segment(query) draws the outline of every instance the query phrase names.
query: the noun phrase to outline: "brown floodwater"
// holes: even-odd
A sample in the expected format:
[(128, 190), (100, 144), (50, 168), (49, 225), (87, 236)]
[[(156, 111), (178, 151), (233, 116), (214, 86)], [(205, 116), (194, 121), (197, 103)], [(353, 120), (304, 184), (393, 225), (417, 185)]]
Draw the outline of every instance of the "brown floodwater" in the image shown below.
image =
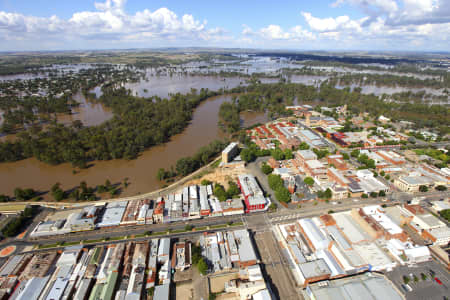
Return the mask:
[[(75, 187), (82, 181), (86, 181), (89, 186), (93, 186), (104, 183), (107, 178), (113, 183), (121, 182), (125, 177), (129, 178), (130, 185), (121, 195), (134, 195), (151, 191), (160, 187), (160, 183), (156, 179), (156, 173), (159, 168), (170, 168), (180, 158), (194, 154), (200, 147), (206, 145), (212, 141), (225, 137), (218, 126), (218, 109), (223, 102), (231, 100), (231, 96), (217, 96), (204, 101), (194, 112), (191, 124), (181, 133), (172, 137), (171, 141), (163, 145), (153, 147), (143, 152), (139, 158), (130, 161), (126, 160), (94, 161), (93, 166), (73, 175), (71, 165), (67, 163), (55, 166), (51, 166), (32, 158), (16, 162), (0, 164), (0, 194), (7, 194), (12, 195), (15, 187), (32, 188), (42, 191), (48, 191), (54, 183), (60, 182), (65, 190)], [(267, 121), (267, 117), (264, 113), (246, 112), (242, 114), (243, 124), (246, 126)], [(52, 198), (48, 195), (44, 195), (48, 200)]]
[[(104, 122), (112, 118), (113, 116), (112, 110), (100, 103), (95, 103), (87, 101), (87, 100), (81, 92), (76, 93), (72, 98), (81, 104), (77, 107), (73, 108), (71, 114), (65, 114), (59, 113), (56, 115), (58, 123), (69, 125), (76, 120), (80, 120), (84, 126), (94, 126), (99, 125)], [(3, 142), (7, 141), (9, 142), (13, 142), (17, 139), (16, 134), (10, 134), (6, 135), (0, 134), (0, 141)], [(4, 120), (3, 116), (4, 112), (0, 110), (0, 126), (2, 125)], [(48, 124), (43, 124), (44, 130)]]
[(58, 114), (57, 119), (59, 123), (66, 124), (70, 124), (76, 120), (80, 120), (84, 126), (95, 126), (100, 124), (108, 120), (114, 116), (110, 108), (106, 107), (100, 103), (95, 103), (87, 101), (83, 94), (79, 92), (73, 96), (73, 99), (80, 103), (80, 106), (72, 109), (72, 114)]
[(171, 94), (179, 93), (184, 94), (190, 92), (192, 88), (199, 90), (202, 88), (208, 88), (209, 90), (216, 91), (222, 88), (228, 89), (233, 88), (241, 84), (245, 84), (246, 78), (233, 77), (207, 76), (174, 75), (172, 76), (161, 76), (155, 75), (153, 76), (148, 76), (147, 79), (134, 83), (127, 83), (125, 87), (132, 90), (133, 94), (142, 97), (158, 96), (162, 98), (167, 98)]

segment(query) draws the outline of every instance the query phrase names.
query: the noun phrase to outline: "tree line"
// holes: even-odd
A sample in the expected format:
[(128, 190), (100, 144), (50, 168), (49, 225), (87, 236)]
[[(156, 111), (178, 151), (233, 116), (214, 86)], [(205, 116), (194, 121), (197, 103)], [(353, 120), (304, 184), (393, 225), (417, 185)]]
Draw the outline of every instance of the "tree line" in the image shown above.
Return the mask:
[(124, 88), (116, 88), (112, 86), (104, 86), (102, 96), (97, 100), (113, 110), (114, 118), (98, 126), (88, 127), (72, 126), (53, 123), (44, 131), (35, 133), (30, 130), (19, 133), (17, 141), (0, 143), (0, 161), (15, 161), (30, 157), (35, 157), (39, 160), (51, 164), (58, 164), (69, 161), (75, 167), (83, 168), (87, 166), (88, 162), (94, 160), (106, 160), (122, 158), (129, 159), (134, 159), (145, 149), (168, 141), (170, 137), (182, 131), (189, 123), (192, 117), (193, 110), (204, 100), (217, 94), (202, 88), (199, 93), (189, 93), (185, 95), (175, 94), (169, 99), (162, 99), (158, 97), (144, 98), (132, 96), (130, 91)]

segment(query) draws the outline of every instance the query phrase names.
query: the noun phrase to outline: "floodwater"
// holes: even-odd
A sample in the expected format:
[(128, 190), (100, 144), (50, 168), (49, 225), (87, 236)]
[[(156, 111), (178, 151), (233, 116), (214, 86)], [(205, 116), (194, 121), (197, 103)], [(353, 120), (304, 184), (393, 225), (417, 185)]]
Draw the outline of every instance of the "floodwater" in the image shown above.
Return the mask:
[[(82, 181), (86, 181), (89, 186), (93, 186), (104, 183), (107, 178), (113, 183), (118, 183), (128, 176), (130, 184), (122, 195), (134, 195), (151, 191), (160, 187), (160, 183), (155, 179), (158, 168), (170, 168), (179, 158), (192, 155), (201, 147), (216, 139), (222, 139), (224, 135), (218, 126), (218, 109), (223, 102), (231, 100), (231, 96), (216, 96), (201, 103), (194, 113), (192, 122), (183, 132), (175, 136), (166, 144), (153, 147), (142, 153), (140, 157), (132, 161), (124, 160), (98, 161), (93, 162), (93, 166), (76, 174), (72, 173), (72, 167), (68, 163), (55, 166), (51, 166), (32, 158), (16, 162), (0, 164), (0, 194), (7, 194), (12, 195), (15, 187), (32, 188), (42, 191), (48, 191), (53, 184), (57, 182), (61, 183), (64, 189), (69, 189), (75, 187)], [(246, 127), (256, 123), (262, 123), (268, 121), (264, 113), (246, 112), (241, 115)], [(51, 196), (45, 194), (45, 198), (51, 200)]]
[(424, 91), (428, 94), (439, 96), (444, 94), (444, 89), (420, 88), (415, 88), (398, 86), (392, 87), (385, 86), (367, 85), (352, 84), (350, 85), (341, 85), (337, 84), (336, 88), (342, 89), (346, 87), (350, 87), (350, 91), (357, 87), (361, 87), (361, 92), (365, 94), (374, 94), (378, 96), (385, 94), (391, 94), (405, 92), (411, 92), (416, 93)]
[(100, 103), (95, 103), (87, 101), (83, 94), (79, 92), (73, 96), (73, 99), (80, 103), (80, 106), (72, 109), (72, 114), (59, 114), (57, 117), (58, 122), (64, 124), (71, 124), (74, 120), (81, 120), (84, 126), (95, 126), (100, 124), (108, 120), (114, 116), (110, 108), (106, 107)]
[(225, 78), (217, 76), (197, 76), (181, 75), (177, 74), (172, 76), (148, 76), (146, 80), (142, 80), (136, 83), (129, 83), (125, 84), (125, 87), (131, 90), (133, 94), (142, 97), (149, 97), (155, 95), (162, 98), (168, 98), (170, 94), (174, 94), (179, 93), (184, 94), (188, 93), (193, 89), (197, 89), (198, 91), (202, 88), (207, 88), (210, 90), (215, 91), (222, 88), (225, 89), (233, 88), (245, 83), (246, 79), (245, 78), (233, 77)]
[[(64, 189), (70, 189), (78, 185), (82, 181), (86, 181), (89, 186), (93, 186), (104, 183), (107, 178), (113, 183), (121, 182), (124, 178), (128, 178), (131, 185), (123, 192), (125, 196), (148, 192), (158, 188), (162, 185), (156, 180), (156, 173), (159, 168), (167, 169), (175, 165), (176, 161), (182, 157), (193, 155), (198, 149), (214, 140), (223, 138), (224, 134), (218, 126), (218, 111), (221, 104), (226, 101), (230, 101), (231, 96), (218, 96), (205, 101), (195, 110), (191, 124), (181, 133), (175, 136), (166, 144), (153, 147), (143, 152), (139, 158), (130, 161), (124, 160), (98, 161), (93, 162), (91, 167), (74, 174), (70, 164), (64, 164), (53, 166), (40, 162), (33, 158), (17, 162), (0, 164), (0, 194), (12, 195), (15, 187), (31, 188), (41, 191), (48, 191), (53, 184), (57, 182), (61, 183)], [(199, 90), (204, 87), (212, 90), (227, 89), (246, 84), (246, 79), (237, 77), (205, 76), (186, 75), (179, 73), (161, 76), (147, 73), (146, 78), (136, 83), (128, 83), (124, 85), (140, 97), (149, 97), (155, 95), (164, 99), (177, 92), (184, 94), (190, 92), (192, 88)], [(74, 98), (82, 104), (75, 109), (73, 115), (62, 115), (57, 117), (60, 122), (67, 124), (80, 119), (85, 126), (95, 126), (111, 118), (112, 112), (100, 104), (90, 103), (80, 94), (76, 94)], [(246, 127), (256, 123), (265, 123), (268, 119), (267, 114), (254, 112), (242, 112), (241, 117), (241, 124)], [(294, 82), (317, 86), (329, 77), (325, 76), (293, 75), (289, 79)], [(415, 89), (397, 87), (393, 88), (369, 86), (363, 86), (363, 93), (391, 93)], [(249, 68), (248, 74), (268, 67), (272, 62), (265, 59), (258, 62), (257, 66), (247, 66), (243, 63), (238, 64), (236, 68)], [(282, 61), (276, 61), (272, 71), (277, 72), (281, 67), (286, 67), (286, 63)], [(277, 82), (279, 78), (264, 78), (262, 82)], [(92, 90), (98, 97), (101, 93), (101, 89), (98, 87)], [(439, 94), (441, 90), (434, 90), (434, 93)], [(433, 89), (425, 89), (431, 94)], [(43, 196), (50, 200), (50, 195)]]

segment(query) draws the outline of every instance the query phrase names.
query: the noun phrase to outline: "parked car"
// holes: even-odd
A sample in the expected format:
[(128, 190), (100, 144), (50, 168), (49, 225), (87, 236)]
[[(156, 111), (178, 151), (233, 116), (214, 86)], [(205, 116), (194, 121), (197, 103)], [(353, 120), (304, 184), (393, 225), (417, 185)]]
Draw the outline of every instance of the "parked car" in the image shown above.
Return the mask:
[(401, 285), (405, 292), (411, 292), (412, 290), (411, 286), (408, 285), (410, 284), (401, 284)]

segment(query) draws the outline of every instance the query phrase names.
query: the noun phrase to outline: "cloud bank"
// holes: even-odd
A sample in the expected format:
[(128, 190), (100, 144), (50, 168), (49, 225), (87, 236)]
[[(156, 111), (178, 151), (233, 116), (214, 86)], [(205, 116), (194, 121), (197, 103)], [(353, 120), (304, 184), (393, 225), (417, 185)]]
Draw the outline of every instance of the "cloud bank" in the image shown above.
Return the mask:
[(0, 50), (22, 50), (118, 48), (178, 46), (262, 47), (267, 48), (321, 49), (404, 50), (450, 50), (450, 0), (336, 0), (330, 3), (330, 8), (344, 8), (358, 11), (361, 17), (353, 19), (347, 15), (319, 17), (308, 11), (298, 11), (298, 19), (290, 21), (295, 25), (285, 29), (278, 24), (269, 24), (260, 28), (253, 28), (243, 23), (242, 31), (233, 34), (225, 28), (210, 28), (206, 20), (199, 20), (190, 14), (179, 15), (167, 8), (163, 7), (153, 11), (146, 9), (130, 14), (126, 13), (126, 0), (107, 0), (103, 2), (94, 2), (95, 10), (76, 12), (68, 20), (55, 16), (45, 18), (0, 11), (0, 38), (3, 42), (0, 46)]

